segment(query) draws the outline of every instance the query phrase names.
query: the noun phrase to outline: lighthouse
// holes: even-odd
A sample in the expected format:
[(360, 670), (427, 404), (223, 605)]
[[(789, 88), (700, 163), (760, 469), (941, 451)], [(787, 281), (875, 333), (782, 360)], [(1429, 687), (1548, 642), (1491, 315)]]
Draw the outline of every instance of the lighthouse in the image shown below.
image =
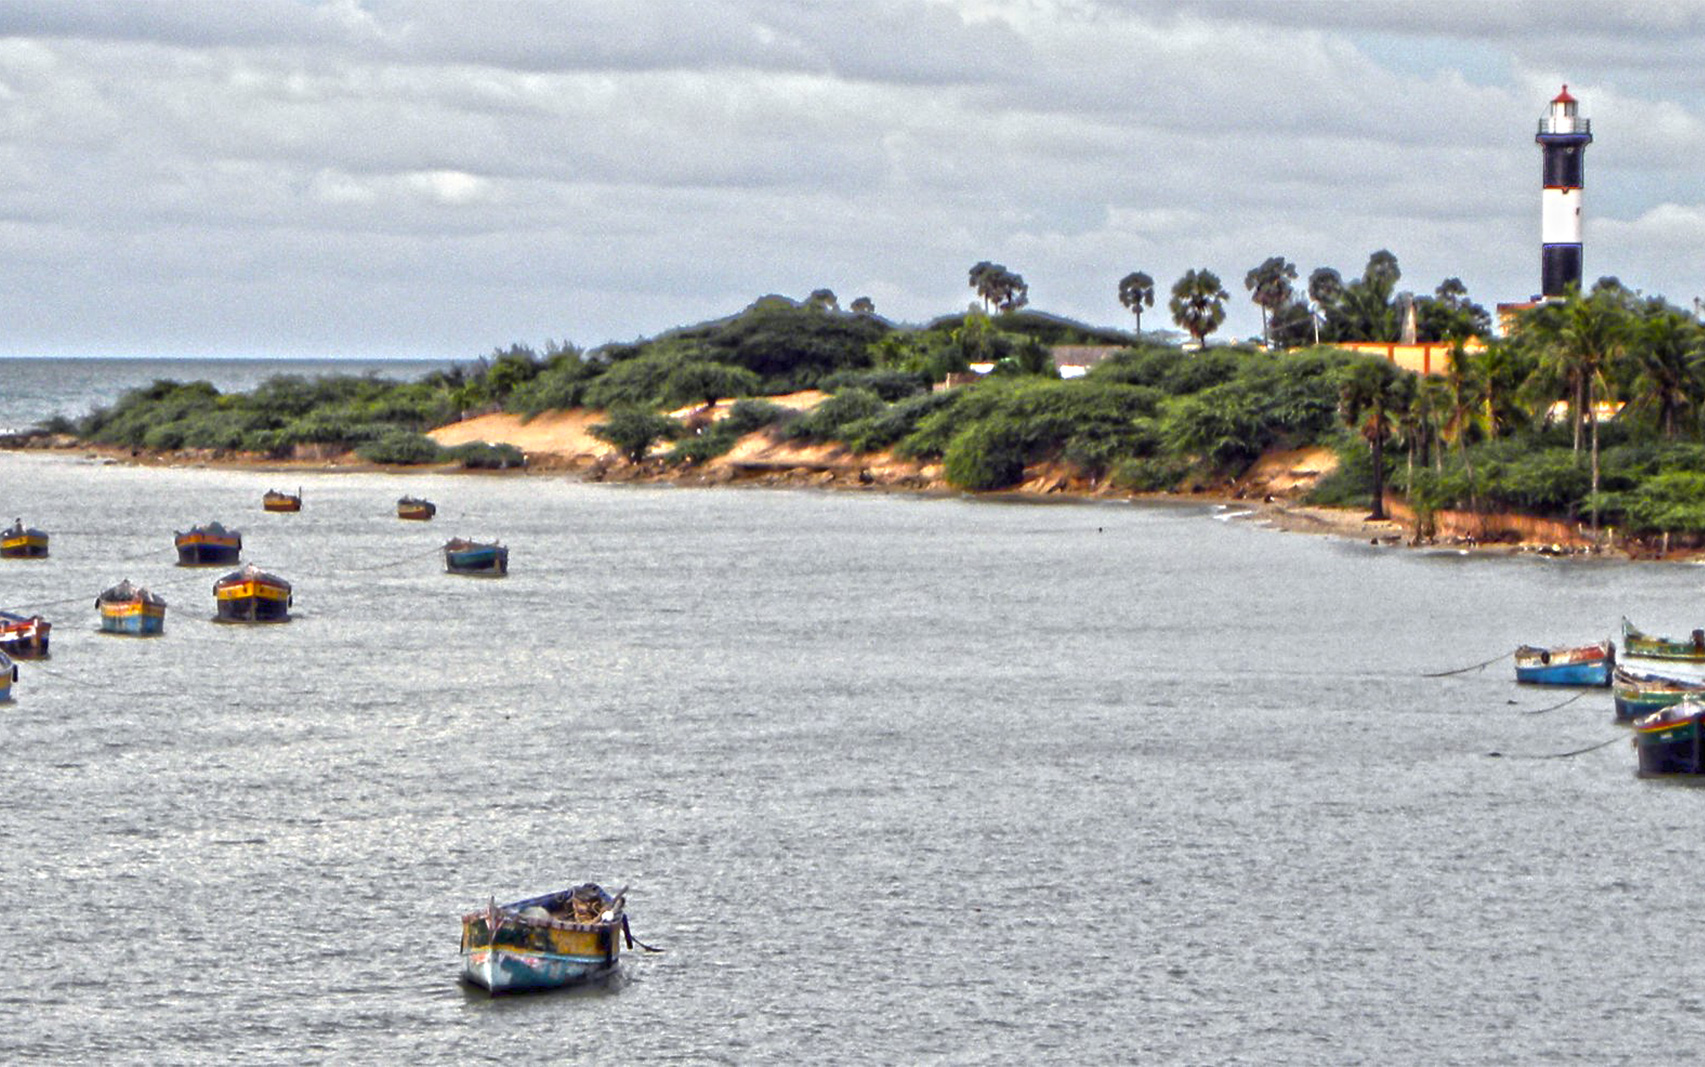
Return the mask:
[(1592, 141), (1589, 120), (1578, 115), (1578, 103), (1565, 86), (1551, 102), (1548, 113), (1540, 121), (1535, 139), (1543, 153), (1541, 292), (1545, 298), (1561, 297), (1568, 285), (1580, 286), (1582, 278), (1582, 200), (1584, 148)]

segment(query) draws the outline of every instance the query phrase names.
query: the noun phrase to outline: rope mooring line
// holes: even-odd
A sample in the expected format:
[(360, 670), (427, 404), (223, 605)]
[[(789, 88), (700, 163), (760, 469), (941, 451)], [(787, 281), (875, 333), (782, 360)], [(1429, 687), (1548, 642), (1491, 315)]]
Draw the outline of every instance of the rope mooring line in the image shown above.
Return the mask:
[(1583, 690), (1575, 695), (1561, 702), (1548, 707), (1529, 711), (1520, 712), (1525, 715), (1536, 715), (1551, 712), (1567, 706), (1587, 695), (1587, 691)]
[(1507, 652), (1484, 662), (1449, 671), (1423, 674), (1423, 678), (1434, 678), (1443, 677), (1466, 673), (1472, 671), (1479, 670), (1498, 662), (1513, 655), (1513, 652)]
[(1543, 754), (1506, 754), (1495, 751), (1487, 753), (1489, 758), (1529, 759), (1535, 760), (1568, 758), (1595, 751), (1624, 740), (1626, 738), (1618, 736), (1601, 743), (1568, 752)]

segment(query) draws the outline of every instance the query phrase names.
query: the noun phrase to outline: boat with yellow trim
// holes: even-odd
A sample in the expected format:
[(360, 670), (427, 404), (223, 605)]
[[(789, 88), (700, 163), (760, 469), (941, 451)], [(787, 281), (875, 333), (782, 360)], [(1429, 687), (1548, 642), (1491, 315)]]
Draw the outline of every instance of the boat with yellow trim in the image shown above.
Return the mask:
[(230, 565), (239, 562), (243, 539), (239, 531), (227, 529), (215, 520), (203, 526), (194, 526), (186, 532), (175, 532), (175, 545), (178, 555), (178, 566)]
[(401, 519), (423, 521), (432, 519), (436, 511), (436, 505), (427, 500), (405, 495), (397, 501), (397, 517)]
[(287, 621), (293, 601), (292, 587), (287, 581), (261, 570), (251, 563), (217, 580), (214, 586), (218, 620), (248, 622)]
[(12, 527), (0, 532), (0, 558), (44, 558), (48, 556), (49, 536), (46, 532), (35, 528), (25, 527), (20, 517)]
[(163, 631), (163, 621), (167, 604), (164, 598), (126, 579), (115, 586), (103, 591), (96, 599), (96, 607), (100, 615), (102, 632), (140, 636), (160, 635)]
[(1633, 743), (1638, 755), (1638, 776), (1643, 777), (1705, 774), (1705, 705), (1690, 698), (1635, 720)]
[(48, 658), (49, 654), (51, 623), (39, 616), (0, 611), (0, 651), (16, 659)]
[(273, 490), (268, 490), (263, 497), (263, 510), (271, 512), (300, 512), (302, 504), (301, 490), (295, 495)]
[(596, 980), (613, 972), (618, 962), (622, 938), (632, 947), (625, 911), (625, 889), (612, 897), (592, 882), (576, 887), (499, 906), (492, 900), (485, 908), (462, 915), (461, 955), (463, 980), (493, 994), (550, 989)]
[(18, 681), (19, 673), (17, 666), (4, 652), (0, 652), (0, 703), (8, 702), (12, 699), (11, 690), (14, 684)]

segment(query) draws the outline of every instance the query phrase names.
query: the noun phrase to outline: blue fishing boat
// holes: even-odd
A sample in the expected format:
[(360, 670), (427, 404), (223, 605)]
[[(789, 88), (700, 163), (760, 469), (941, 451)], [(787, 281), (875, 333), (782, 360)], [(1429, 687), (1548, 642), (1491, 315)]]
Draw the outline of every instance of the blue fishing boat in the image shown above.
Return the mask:
[(137, 636), (154, 636), (162, 633), (164, 616), (167, 604), (164, 598), (126, 580), (102, 592), (96, 599), (96, 607), (99, 612), (102, 632)]
[(17, 666), (4, 652), (0, 652), (0, 703), (11, 701), (11, 689), (19, 677), (19, 672)]
[(1616, 721), (1629, 722), (1678, 703), (1686, 699), (1705, 699), (1705, 677), (1686, 677), (1633, 669), (1623, 665), (1615, 668), (1612, 685), (1613, 699)]
[(481, 543), (454, 537), (443, 548), (446, 570), (451, 573), (470, 575), (499, 577), (507, 574), (508, 549), (499, 543)]
[(1705, 773), (1705, 705), (1693, 700), (1686, 700), (1636, 720), (1634, 724), (1634, 745), (1638, 754), (1638, 773), (1642, 778), (1677, 775), (1697, 775)]
[(1523, 645), (1515, 651), (1516, 680), (1521, 683), (1578, 686), (1609, 686), (1615, 662), (1615, 646), (1611, 641), (1605, 640), (1591, 645), (1570, 647), (1550, 648)]
[(486, 908), (462, 915), (461, 955), (463, 980), (495, 994), (552, 989), (596, 980), (613, 972), (618, 962), (622, 938), (632, 946), (625, 913), (625, 889), (612, 897), (596, 884), (586, 883), (574, 888), (497, 906), (493, 899)]

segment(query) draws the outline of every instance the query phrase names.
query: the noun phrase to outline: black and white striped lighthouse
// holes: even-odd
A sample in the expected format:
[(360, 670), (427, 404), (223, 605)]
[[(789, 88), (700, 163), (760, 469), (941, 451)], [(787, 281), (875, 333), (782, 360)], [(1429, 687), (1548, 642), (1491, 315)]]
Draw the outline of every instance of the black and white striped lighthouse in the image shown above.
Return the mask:
[(1540, 120), (1536, 140), (1543, 152), (1542, 229), (1542, 295), (1548, 298), (1561, 296), (1569, 285), (1580, 286), (1582, 278), (1582, 198), (1584, 149), (1592, 140), (1589, 120), (1578, 115), (1578, 103), (1565, 86), (1551, 102), (1547, 115)]

